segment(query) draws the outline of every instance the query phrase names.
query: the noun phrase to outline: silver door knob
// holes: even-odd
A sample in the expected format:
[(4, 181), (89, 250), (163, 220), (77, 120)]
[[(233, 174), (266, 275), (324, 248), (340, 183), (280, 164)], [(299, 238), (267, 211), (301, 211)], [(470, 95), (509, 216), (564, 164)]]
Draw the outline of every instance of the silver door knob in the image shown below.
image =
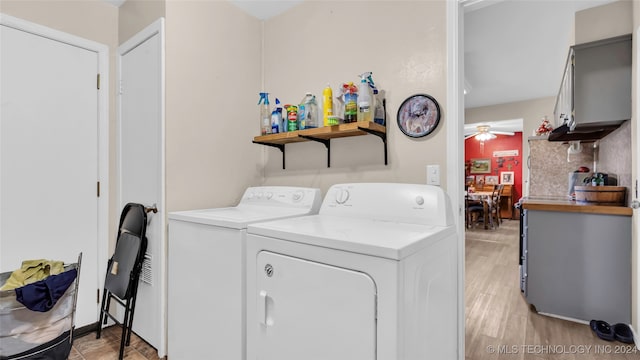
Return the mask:
[(637, 200), (633, 200), (631, 203), (631, 208), (635, 209), (639, 209), (640, 207), (640, 201)]

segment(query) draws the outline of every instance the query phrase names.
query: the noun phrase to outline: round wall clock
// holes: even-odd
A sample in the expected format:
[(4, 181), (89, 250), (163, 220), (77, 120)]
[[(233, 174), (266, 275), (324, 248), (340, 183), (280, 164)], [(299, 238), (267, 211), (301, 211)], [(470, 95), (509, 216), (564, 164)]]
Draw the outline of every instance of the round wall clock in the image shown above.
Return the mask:
[(431, 96), (424, 94), (417, 94), (409, 97), (402, 103), (398, 111), (397, 118), (398, 126), (405, 135), (416, 138), (425, 136), (433, 132), (438, 125), (440, 120), (440, 107), (436, 100)]

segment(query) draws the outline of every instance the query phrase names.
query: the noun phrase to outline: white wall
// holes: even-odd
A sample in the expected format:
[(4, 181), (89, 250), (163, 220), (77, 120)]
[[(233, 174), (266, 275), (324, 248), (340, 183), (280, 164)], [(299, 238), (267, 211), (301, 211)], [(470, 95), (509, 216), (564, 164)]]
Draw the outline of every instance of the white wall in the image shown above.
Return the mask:
[(575, 15), (575, 44), (580, 44), (597, 40), (604, 39), (631, 33), (633, 20), (632, 13), (633, 2), (628, 0), (622, 0), (608, 4), (579, 11)]
[(166, 134), (167, 210), (172, 211), (197, 208), (229, 206), (237, 203), (246, 187), (259, 184), (261, 180), (261, 147), (250, 142), (259, 131), (257, 105), (261, 74), (261, 22), (225, 1), (167, 1), (166, 6)]
[[(264, 26), (264, 89), (285, 103), (298, 103), (309, 90), (320, 98), (324, 87), (330, 83), (336, 95), (338, 86), (347, 81), (358, 82), (357, 74), (372, 70), (375, 83), (387, 93), (389, 165), (384, 165), (382, 142), (375, 135), (331, 140), (331, 168), (327, 168), (327, 154), (324, 145), (312, 142), (286, 145), (286, 170), (282, 169), (281, 151), (263, 146), (265, 184), (279, 184), (319, 187), (324, 191), (332, 184), (344, 182), (393, 182), (426, 183), (426, 164), (440, 164), (442, 185), (446, 188), (446, 127), (448, 122), (458, 120), (448, 118), (446, 108), (446, 5), (444, 1), (306, 1), (281, 15), (267, 20)], [(396, 122), (396, 113), (401, 103), (408, 97), (417, 93), (428, 93), (440, 103), (442, 115), (441, 123), (431, 135), (417, 139), (408, 138), (399, 129)], [(251, 124), (256, 135), (258, 130), (258, 117), (256, 112)]]

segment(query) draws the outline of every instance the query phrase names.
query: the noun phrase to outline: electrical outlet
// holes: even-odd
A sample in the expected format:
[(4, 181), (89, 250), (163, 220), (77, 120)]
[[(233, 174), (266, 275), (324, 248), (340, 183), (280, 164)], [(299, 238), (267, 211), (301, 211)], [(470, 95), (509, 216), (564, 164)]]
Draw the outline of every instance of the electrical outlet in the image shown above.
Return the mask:
[(427, 184), (430, 185), (435, 185), (439, 186), (440, 184), (440, 166), (438, 165), (427, 165)]

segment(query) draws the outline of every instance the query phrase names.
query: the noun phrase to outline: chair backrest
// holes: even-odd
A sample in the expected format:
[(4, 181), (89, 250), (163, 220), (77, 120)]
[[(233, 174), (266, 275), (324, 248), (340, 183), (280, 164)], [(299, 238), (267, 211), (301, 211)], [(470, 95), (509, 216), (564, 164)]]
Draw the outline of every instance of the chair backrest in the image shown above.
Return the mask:
[(147, 221), (147, 217), (144, 205), (133, 203), (129, 203), (124, 206), (121, 214), (118, 233), (118, 239), (122, 232), (129, 232), (141, 238), (144, 238), (146, 234)]
[(492, 200), (495, 202), (499, 202), (504, 186), (504, 184), (498, 184), (500, 185), (495, 185), (492, 195)]
[(120, 224), (118, 232), (118, 236), (114, 253), (110, 260), (105, 280), (105, 288), (121, 299), (127, 299), (132, 295), (133, 289), (137, 284), (147, 247), (146, 229), (147, 223), (146, 211), (143, 205), (134, 203), (128, 203), (123, 209), (120, 220)]

